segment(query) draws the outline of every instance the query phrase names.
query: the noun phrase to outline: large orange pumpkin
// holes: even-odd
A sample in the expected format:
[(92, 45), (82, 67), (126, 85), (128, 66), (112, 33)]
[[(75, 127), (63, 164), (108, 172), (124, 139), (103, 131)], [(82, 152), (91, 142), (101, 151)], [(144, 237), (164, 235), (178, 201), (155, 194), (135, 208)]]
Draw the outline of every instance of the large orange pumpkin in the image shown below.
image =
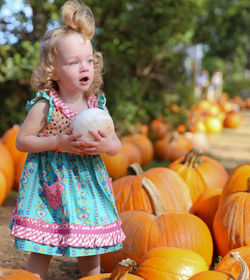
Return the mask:
[(233, 279), (238, 279), (239, 276), (241, 272), (242, 268), (241, 264), (237, 261), (231, 257), (231, 253), (234, 252), (238, 252), (238, 253), (244, 261), (248, 267), (249, 271), (250, 269), (250, 246), (245, 246), (230, 250), (223, 258), (218, 264), (215, 268), (215, 271), (223, 272), (228, 274), (235, 278)]
[[(199, 218), (193, 214), (177, 211), (166, 212), (160, 195), (157, 188), (146, 188), (153, 206), (154, 212), (153, 214), (140, 210), (131, 210), (120, 213), (120, 217), (122, 220), (122, 227), (126, 237), (125, 241), (123, 243), (123, 249), (115, 252), (104, 254), (101, 257), (102, 265), (105, 271), (110, 271), (117, 262), (128, 257), (140, 264), (144, 255), (151, 249), (164, 246), (169, 247), (176, 247), (191, 250), (201, 255), (209, 266), (211, 263), (213, 252), (213, 243), (210, 231), (205, 223)], [(145, 177), (143, 180), (147, 180)]]
[(6, 177), (0, 169), (0, 206), (2, 205), (6, 198), (8, 194), (8, 186), (7, 182)]
[(13, 127), (8, 129), (4, 134), (2, 137), (2, 141), (5, 146), (6, 146), (9, 151), (14, 162), (15, 165), (18, 160), (18, 158), (22, 152), (18, 151), (15, 144), (17, 133), (18, 135), (19, 129), (19, 125), (13, 125)]
[(214, 188), (208, 188), (203, 191), (200, 195), (196, 201), (193, 206), (193, 214), (194, 214), (201, 218), (208, 226), (211, 232), (213, 231), (213, 225), (214, 217), (217, 211), (219, 204), (219, 200), (222, 190), (223, 189), (216, 188), (212, 187)]
[(230, 171), (228, 180), (226, 183), (224, 188), (223, 188), (219, 203), (220, 204), (224, 201), (226, 197), (235, 192), (239, 191), (243, 191), (247, 190), (247, 181), (250, 174), (250, 164), (244, 164), (236, 167)]
[(219, 207), (214, 219), (213, 230), (214, 235), (216, 243), (217, 251), (221, 256), (225, 256), (232, 249), (244, 246), (250, 246), (250, 221), (249, 217), (250, 209), (250, 176), (248, 179), (248, 189), (245, 191), (239, 191), (232, 194), (227, 197), (222, 203)]
[[(15, 174), (17, 169), (19, 170), (23, 168), (19, 166), (22, 164), (23, 164), (23, 158), (26, 158), (28, 153), (22, 152), (18, 150), (17, 149), (15, 143), (17, 134), (18, 134), (20, 128), (19, 125), (13, 125), (13, 127), (7, 130), (4, 134), (2, 138), (2, 141), (3, 143), (9, 151), (11, 155), (11, 156), (14, 163)], [(17, 173), (19, 174), (15, 176), (15, 180), (14, 189), (18, 190), (19, 181), (19, 177), (16, 177), (21, 173), (19, 172)], [(20, 163), (20, 158), (21, 160), (22, 163)]]
[(132, 142), (133, 143), (137, 146), (140, 151), (142, 159), (142, 166), (149, 164), (152, 161), (154, 153), (153, 149), (153, 145), (151, 141), (147, 135), (143, 134), (135, 133), (137, 134), (129, 134), (125, 136), (122, 137), (121, 140), (122, 143)]
[(0, 156), (1, 154), (0, 161), (0, 171), (2, 171), (6, 178), (8, 187), (8, 194), (13, 187), (14, 181), (15, 172), (13, 159), (12, 159), (9, 151), (5, 145), (0, 142)]
[(139, 210), (152, 211), (152, 205), (146, 191), (142, 184), (141, 180), (145, 177), (149, 179), (159, 191), (161, 195), (161, 198), (166, 209), (167, 210), (175, 210), (188, 212), (191, 211), (192, 203), (188, 188), (186, 184), (180, 176), (171, 170), (167, 168), (162, 167), (158, 167), (152, 168), (144, 172), (138, 165), (132, 165), (129, 169), (133, 168), (137, 175), (131, 175), (125, 176), (113, 182), (114, 195), (116, 203), (117, 209), (119, 213), (128, 210)]
[(132, 274), (127, 273), (136, 265), (136, 262), (133, 261), (129, 259), (125, 259), (127, 260), (123, 260), (117, 264), (112, 272), (113, 273), (104, 273), (96, 275), (85, 277), (84, 277), (78, 280), (142, 280), (144, 279), (140, 277)]
[(201, 271), (209, 270), (208, 267), (204, 259), (198, 254), (192, 251), (180, 248), (168, 247), (159, 247), (151, 250), (144, 256), (138, 268), (135, 272), (135, 274), (140, 276), (146, 280), (164, 280), (189, 279), (193, 275)]
[(5, 280), (16, 280), (14, 279), (23, 280), (41, 280), (41, 278), (30, 272), (24, 270), (18, 269), (9, 269), (1, 267), (0, 268), (0, 279)]
[(189, 188), (193, 203), (197, 200), (198, 196), (207, 188), (215, 187), (216, 188), (223, 188), (228, 178), (228, 174), (224, 167), (216, 160), (210, 157), (202, 155), (197, 149), (193, 149), (188, 152), (186, 156), (179, 159), (169, 165), (169, 168), (173, 170), (182, 177), (187, 184)]

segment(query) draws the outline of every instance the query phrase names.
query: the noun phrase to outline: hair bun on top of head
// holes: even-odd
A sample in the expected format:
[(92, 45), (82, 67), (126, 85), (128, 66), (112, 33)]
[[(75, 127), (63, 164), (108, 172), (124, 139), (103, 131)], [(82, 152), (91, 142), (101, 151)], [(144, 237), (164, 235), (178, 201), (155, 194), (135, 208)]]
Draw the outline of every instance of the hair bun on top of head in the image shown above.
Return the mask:
[(90, 40), (93, 38), (95, 31), (95, 21), (92, 12), (88, 6), (84, 4), (80, 4), (79, 2), (75, 0), (70, 0), (72, 1), (67, 1), (62, 7), (62, 16), (64, 23), (73, 29), (74, 29), (84, 34), (85, 38)]

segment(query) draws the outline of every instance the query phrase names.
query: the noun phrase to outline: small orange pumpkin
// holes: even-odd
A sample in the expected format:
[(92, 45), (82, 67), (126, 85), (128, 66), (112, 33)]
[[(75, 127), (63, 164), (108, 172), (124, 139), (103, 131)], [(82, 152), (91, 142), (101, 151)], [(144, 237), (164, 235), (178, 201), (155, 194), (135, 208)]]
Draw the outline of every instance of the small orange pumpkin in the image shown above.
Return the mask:
[(41, 280), (41, 278), (30, 272), (24, 270), (18, 269), (9, 269), (1, 267), (0, 268), (0, 279), (5, 280), (12, 280), (16, 279), (21, 280)]
[(136, 265), (136, 262), (133, 261), (129, 259), (125, 259), (127, 260), (123, 260), (116, 265), (112, 273), (104, 273), (96, 275), (84, 277), (78, 280), (142, 280), (144, 279), (140, 277), (132, 274), (127, 273)]
[(173, 170), (182, 177), (187, 184), (189, 188), (193, 203), (197, 200), (198, 196), (207, 188), (215, 187), (216, 188), (223, 188), (228, 178), (228, 174), (224, 167), (216, 160), (210, 157), (202, 155), (198, 149), (194, 148), (188, 152), (186, 156), (179, 159), (169, 165), (169, 168)]
[(120, 152), (113, 156), (110, 156), (105, 153), (102, 153), (101, 156), (103, 160), (109, 175), (111, 178), (116, 179), (121, 177), (127, 174), (128, 160), (127, 156), (123, 153), (120, 150)]
[(227, 128), (232, 128), (234, 129), (239, 127), (242, 123), (242, 117), (239, 112), (234, 111), (230, 111), (232, 112), (229, 112), (226, 116), (224, 120), (223, 126)]
[(244, 247), (239, 247), (235, 249), (229, 251), (218, 264), (215, 268), (215, 271), (223, 272), (230, 275), (235, 279), (239, 279), (238, 278), (242, 270), (242, 266), (239, 262), (232, 258), (231, 254), (233, 253), (231, 252), (238, 252), (238, 253), (244, 261), (248, 267), (249, 271), (250, 269), (250, 246), (242, 246)]
[(188, 279), (193, 275), (199, 272), (208, 270), (208, 267), (204, 259), (198, 254), (190, 250), (180, 248), (170, 247), (159, 247), (148, 251), (144, 257), (139, 265), (138, 269), (136, 269), (135, 274), (141, 277), (146, 280), (163, 280)]
[(142, 163), (142, 158), (141, 153), (139, 149), (134, 143), (129, 143), (123, 143), (121, 148), (121, 152), (125, 154), (127, 156), (128, 160), (128, 165), (130, 165), (134, 163), (138, 163), (140, 166)]
[(154, 153), (153, 149), (153, 145), (151, 141), (147, 135), (140, 133), (137, 133), (133, 134), (129, 134), (125, 136), (122, 137), (121, 140), (122, 143), (132, 142), (133, 143), (137, 146), (140, 151), (142, 159), (142, 166), (149, 164), (152, 161)]

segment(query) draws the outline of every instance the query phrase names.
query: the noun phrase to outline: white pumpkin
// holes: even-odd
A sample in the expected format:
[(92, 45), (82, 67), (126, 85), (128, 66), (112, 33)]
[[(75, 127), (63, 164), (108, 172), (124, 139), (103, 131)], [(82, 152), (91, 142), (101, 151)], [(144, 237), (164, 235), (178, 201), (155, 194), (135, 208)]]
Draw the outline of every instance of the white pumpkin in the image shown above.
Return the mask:
[(82, 134), (81, 140), (94, 140), (93, 136), (89, 133), (90, 130), (96, 132), (97, 134), (99, 130), (101, 130), (111, 137), (113, 137), (114, 133), (114, 124), (112, 119), (108, 112), (98, 108), (90, 108), (80, 112), (79, 112), (73, 120), (72, 123), (73, 130), (73, 134)]

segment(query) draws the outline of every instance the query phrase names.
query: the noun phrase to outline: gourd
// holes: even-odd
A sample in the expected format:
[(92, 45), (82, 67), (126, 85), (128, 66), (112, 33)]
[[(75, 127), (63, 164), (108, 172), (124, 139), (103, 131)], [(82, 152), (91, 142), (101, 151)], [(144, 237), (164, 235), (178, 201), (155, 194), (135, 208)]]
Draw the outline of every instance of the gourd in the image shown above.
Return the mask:
[(104, 110), (97, 108), (90, 108), (83, 111), (79, 112), (73, 120), (72, 123), (73, 130), (73, 134), (82, 134), (81, 140), (94, 140), (94, 138), (89, 132), (90, 130), (96, 132), (97, 134), (99, 130), (100, 130), (104, 131), (108, 136), (113, 137), (114, 133), (114, 124), (112, 119), (108, 112)]

